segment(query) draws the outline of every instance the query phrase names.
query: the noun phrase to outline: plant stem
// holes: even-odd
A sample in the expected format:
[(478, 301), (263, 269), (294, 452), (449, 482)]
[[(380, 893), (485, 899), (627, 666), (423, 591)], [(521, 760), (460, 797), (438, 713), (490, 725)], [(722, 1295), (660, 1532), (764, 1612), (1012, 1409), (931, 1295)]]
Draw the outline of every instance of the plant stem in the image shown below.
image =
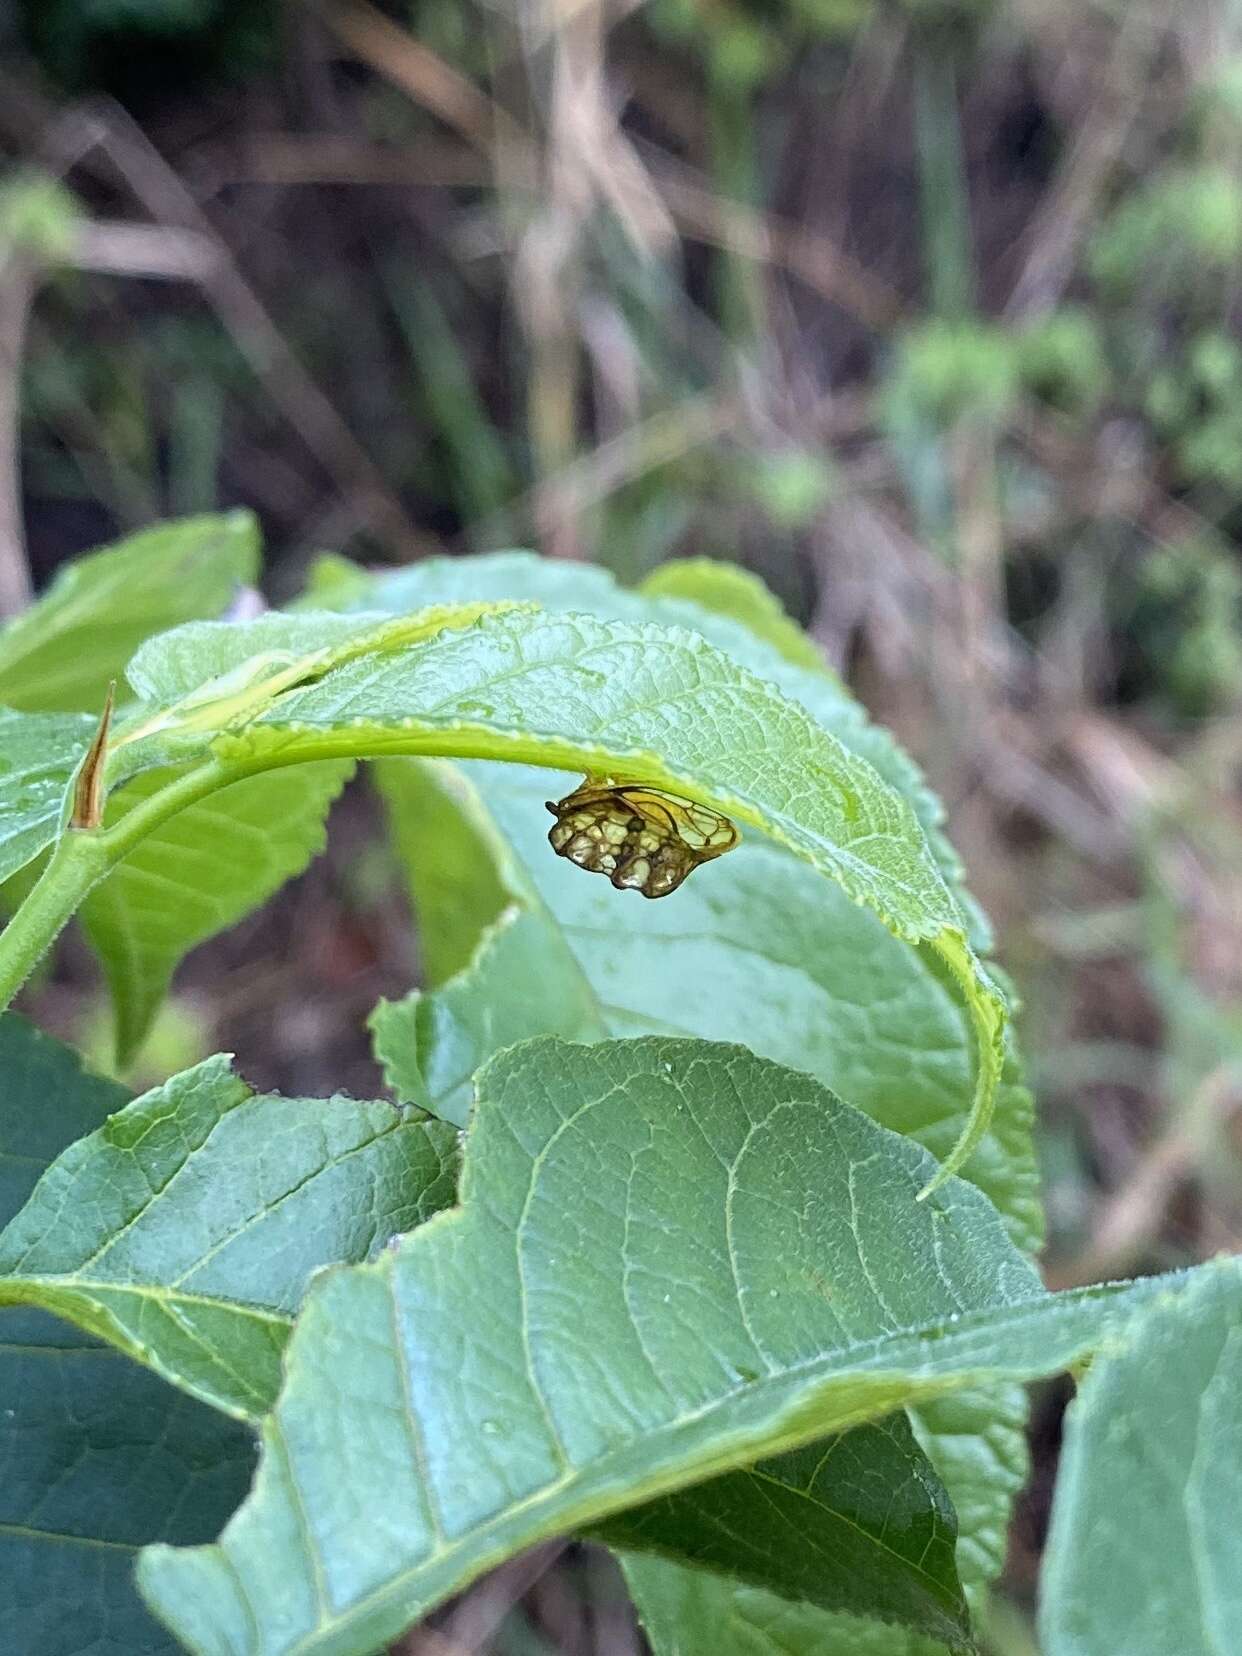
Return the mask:
[(0, 934), (0, 1007), (7, 1007), (34, 968), (104, 870), (98, 831), (66, 830), (34, 887)]
[[(740, 85), (735, 77), (723, 74), (713, 63), (709, 66), (708, 111), (711, 173), (716, 192), (726, 201), (735, 201), (753, 209), (760, 196), (755, 136), (754, 91), (749, 81)], [(751, 257), (723, 247), (716, 257), (715, 284), (719, 323), (732, 345), (743, 348), (753, 345), (763, 329), (764, 283), (760, 267)]]
[(214, 758), (177, 778), (109, 828), (101, 830), (65, 829), (35, 886), (0, 935), (0, 1012), (7, 1008), (40, 959), (93, 888), (147, 835), (183, 808), (244, 774), (243, 770)]
[(942, 320), (963, 321), (975, 311), (973, 242), (957, 92), (957, 63), (953, 40), (945, 33), (929, 29), (915, 33), (914, 51), (915, 132), (924, 251), (931, 311)]

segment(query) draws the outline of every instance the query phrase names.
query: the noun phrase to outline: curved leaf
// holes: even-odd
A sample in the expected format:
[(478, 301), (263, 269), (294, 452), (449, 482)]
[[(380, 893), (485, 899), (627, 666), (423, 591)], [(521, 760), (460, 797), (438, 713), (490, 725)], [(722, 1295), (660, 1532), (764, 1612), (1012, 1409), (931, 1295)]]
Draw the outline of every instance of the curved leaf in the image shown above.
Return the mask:
[[(862, 706), (816, 659), (813, 668), (791, 661), (790, 653), (756, 631), (753, 609), (745, 616), (707, 598), (634, 591), (618, 586), (611, 574), (598, 566), (548, 559), (524, 551), (462, 558), (430, 558), (399, 571), (367, 577), (354, 567), (313, 588), (318, 603), (397, 614), (431, 604), (476, 600), (534, 601), (550, 613), (584, 612), (602, 619), (685, 627), (700, 634), (720, 650), (806, 708), (819, 724), (867, 762), (909, 801), (925, 832), (939, 866), (951, 884), (961, 880), (961, 862), (939, 829), (945, 813), (917, 767), (884, 727), (872, 724)], [(986, 920), (971, 906), (972, 942), (984, 951), (990, 945)], [(710, 570), (723, 567), (695, 559)]]
[(793, 665), (834, 677), (816, 646), (787, 614), (775, 596), (758, 576), (734, 563), (701, 557), (663, 561), (642, 582), (639, 589), (645, 597), (682, 599), (739, 622)]
[(501, 1558), (542, 1538), (967, 1384), (1031, 1377), (1064, 1366), (1100, 1338), (1110, 1300), (1103, 1292), (1047, 1296), (983, 1197), (960, 1181), (925, 1205), (912, 1200), (930, 1160), (912, 1144), (878, 1128), (809, 1079), (731, 1048), (649, 1039), (584, 1048), (537, 1040), (500, 1056), (483, 1073), (467, 1146), (460, 1209), (437, 1217), (371, 1265), (325, 1273), (308, 1296), (286, 1358), (286, 1386), (267, 1424), (255, 1490), (214, 1548), (145, 1554), (139, 1576), (152, 1607), (201, 1654), (370, 1650)]
[(699, 800), (774, 837), (840, 884), (853, 901), (871, 908), (893, 932), (910, 943), (931, 945), (955, 979), (975, 1019), (979, 1056), (974, 1108), (939, 1177), (957, 1167), (985, 1132), (1002, 1059), (1006, 1002), (967, 945), (963, 913), (942, 878), (909, 804), (804, 711), (690, 632), (567, 616), (501, 614), (405, 651), (365, 657), (338, 668), (314, 685), (285, 694), (262, 716), (215, 739), (225, 764), (254, 768), (340, 754), (455, 753), (625, 774)]
[[(571, 780), (515, 765), (428, 766), (414, 763), (404, 798), (439, 792), (441, 834), (455, 833), (445, 814), (454, 803), (477, 840), (476, 859), (490, 854), (505, 891), (568, 944), (612, 1035), (677, 1034), (741, 1042), (751, 1050), (813, 1075), (881, 1124), (915, 1138), (942, 1159), (965, 1124), (974, 1056), (971, 1028), (955, 986), (929, 951), (905, 949), (870, 913), (855, 906), (801, 861), (754, 837), (661, 902), (619, 904), (606, 882), (588, 878), (548, 852), (542, 799)], [(989, 1129), (966, 1173), (1001, 1210), (1018, 1245), (1033, 1252), (1043, 1235), (1032, 1136), (1033, 1104), (1012, 1053), (1007, 1059)], [(489, 1000), (517, 1018), (528, 1005), (519, 982), (489, 967), (485, 948), (474, 965), (474, 980), (486, 972)], [(424, 836), (412, 847), (424, 867), (436, 857), (434, 840)], [(449, 925), (450, 904), (441, 901), (436, 923)]]
[[(523, 940), (520, 962), (497, 930), (485, 934), (469, 969), (434, 992), (414, 992), (376, 1017), (377, 1051), (400, 1094), (440, 1111), (444, 1076), (460, 1077), (483, 1063), (501, 1044), (541, 1033), (565, 1033), (555, 1022), (590, 994), (611, 1034), (682, 1033), (710, 1039), (740, 1038), (751, 1050), (809, 1072), (875, 1119), (943, 1152), (960, 1130), (970, 1071), (971, 1035), (960, 1003), (924, 953), (912, 952), (803, 864), (759, 842), (748, 842), (719, 865), (711, 882), (691, 882), (666, 903), (628, 905), (622, 925), (611, 892), (547, 855), (537, 806), (556, 781), (524, 767), (385, 761), (385, 793), (399, 819), (418, 885), (439, 862), (441, 843), (456, 847), (467, 824), (472, 855), (465, 899), (488, 866), (520, 909)], [(999, 1386), (932, 1402), (915, 1411), (920, 1438), (947, 1484), (959, 1516), (958, 1565), (967, 1584), (979, 1586), (997, 1574), (1003, 1561), (1010, 1502), (1026, 1478), (1025, 1395), (1019, 1388)], [(1040, 1235), (1030, 1098), (1009, 1060), (989, 1133), (967, 1172), (998, 1206), (1017, 1244), (1033, 1249)], [(454, 929), (452, 892), (436, 890), (435, 924)], [(722, 1617), (734, 1584), (720, 1579), (715, 1588)], [(576, 959), (580, 984), (565, 977), (566, 943)], [(803, 1633), (814, 1619), (835, 1620), (812, 1606), (803, 1617)], [(899, 1649), (908, 1636), (892, 1630)]]

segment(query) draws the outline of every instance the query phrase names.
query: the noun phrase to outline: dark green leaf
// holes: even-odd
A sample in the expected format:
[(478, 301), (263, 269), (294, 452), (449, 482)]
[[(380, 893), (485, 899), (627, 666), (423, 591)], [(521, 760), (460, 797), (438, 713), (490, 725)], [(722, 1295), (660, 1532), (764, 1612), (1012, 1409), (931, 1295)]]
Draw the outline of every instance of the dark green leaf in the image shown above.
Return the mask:
[(944, 1488), (914, 1439), (904, 1415), (897, 1415), (637, 1508), (608, 1521), (599, 1536), (618, 1549), (647, 1553), (764, 1587), (792, 1601), (898, 1624), (957, 1646), (968, 1643), (968, 1618), (954, 1560), (956, 1522)]
[[(18, 1656), (170, 1656), (179, 1646), (144, 1608), (131, 1578), (136, 1549), (155, 1539), (186, 1545), (213, 1537), (244, 1493), (254, 1465), (251, 1434), (50, 1316), (27, 1308), (0, 1309), (0, 1396), (5, 1402), (0, 1451), (0, 1649)], [(12, 1217), (49, 1161), (76, 1135), (93, 1129), (129, 1096), (118, 1084), (82, 1071), (77, 1056), (10, 1013), (0, 1023), (0, 1223)]]

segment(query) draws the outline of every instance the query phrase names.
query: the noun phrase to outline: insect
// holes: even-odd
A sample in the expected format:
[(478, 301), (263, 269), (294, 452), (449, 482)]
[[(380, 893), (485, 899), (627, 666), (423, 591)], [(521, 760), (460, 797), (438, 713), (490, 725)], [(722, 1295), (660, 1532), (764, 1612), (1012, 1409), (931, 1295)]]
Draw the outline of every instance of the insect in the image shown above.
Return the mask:
[(652, 899), (672, 893), (698, 865), (732, 850), (741, 836), (730, 820), (705, 806), (645, 785), (588, 775), (575, 790), (557, 803), (546, 802), (547, 808), (557, 819), (547, 836), (555, 852), (587, 871), (605, 874), (616, 889), (635, 889)]

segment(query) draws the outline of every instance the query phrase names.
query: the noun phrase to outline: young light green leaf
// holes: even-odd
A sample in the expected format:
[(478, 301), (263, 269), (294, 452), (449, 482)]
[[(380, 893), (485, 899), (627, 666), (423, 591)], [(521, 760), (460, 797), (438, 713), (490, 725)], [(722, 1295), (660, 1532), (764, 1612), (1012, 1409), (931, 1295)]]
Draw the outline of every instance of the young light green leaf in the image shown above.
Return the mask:
[[(607, 1033), (597, 1003), (561, 934), (542, 915), (513, 906), (484, 935), (476, 962), (431, 994), (415, 990), (398, 1002), (381, 1001), (370, 1018), (376, 1055), (383, 1066), (387, 1084), (404, 1100), (458, 1126), (465, 1126), (472, 1099), (474, 1074), (492, 1053), (536, 1035), (553, 1034), (572, 1041), (600, 1041)], [(504, 983), (512, 991), (493, 998), (495, 985)]]
[(98, 716), (51, 713), (26, 713), (0, 708), (0, 883), (34, 860), (58, 835), (68, 789), (95, 731)]
[(832, 676), (820, 651), (785, 611), (776, 597), (758, 576), (736, 564), (703, 557), (669, 560), (657, 566), (642, 582), (639, 590), (646, 597), (687, 600), (715, 614), (732, 618), (769, 645), (794, 666)]
[(948, 1177), (985, 1133), (1003, 1057), (1006, 1002), (968, 946), (962, 911), (943, 880), (909, 804), (804, 711), (690, 632), (577, 617), (519, 613), (488, 616), (464, 631), (443, 634), (418, 648), (363, 658), (337, 668), (316, 684), (284, 694), (263, 716), (217, 737), (215, 749), (225, 764), (254, 768), (340, 754), (454, 753), (619, 774), (696, 799), (777, 839), (841, 885), (853, 901), (870, 908), (904, 941), (931, 946), (958, 985), (973, 1018), (979, 1048), (975, 1100), (967, 1125), (937, 1178)]
[(0, 1237), (0, 1304), (29, 1304), (54, 1311), (133, 1356), (194, 1395), (244, 1419), (259, 1416), (274, 1398), (290, 1323), (311, 1272), (324, 1263), (361, 1259), (453, 1198), (456, 1136), (443, 1124), (422, 1122), (386, 1103), (257, 1096), (231, 1071), (227, 1057), (215, 1057), (142, 1096), (62, 1153)]
[(930, 1636), (953, 1648), (970, 1648), (968, 1612), (954, 1562), (955, 1518), (942, 1484), (913, 1438), (906, 1416), (899, 1414), (625, 1512), (601, 1527), (597, 1536), (620, 1550), (655, 1556), (727, 1578), (735, 1588), (745, 1581), (824, 1611), (873, 1619)]
[(577, 1047), (541, 1039), (503, 1053), (481, 1074), (457, 1210), (440, 1215), (370, 1265), (323, 1274), (307, 1298), (286, 1357), (286, 1386), (265, 1426), (263, 1459), (251, 1496), (214, 1548), (145, 1554), (139, 1579), (151, 1605), (201, 1656), (371, 1650), (511, 1551), (964, 1385), (1034, 1377), (1072, 1362), (1099, 1339), (1117, 1294), (1047, 1295), (981, 1195), (960, 1181), (922, 1205), (913, 1199), (931, 1158), (842, 1104), (814, 1081), (737, 1049), (658, 1039)]
[(1221, 1656), (1242, 1648), (1242, 1540), (1237, 1521), (1242, 1494), (1242, 1262), (1231, 1257), (1200, 1268), (1185, 1291), (1151, 1300), (1120, 1350), (1098, 1357), (1070, 1410), (1041, 1582), (1040, 1637), (1047, 1656)]
[(436, 636), (440, 631), (468, 626), (482, 615), (516, 607), (512, 605), (476, 602), (426, 608), (416, 613), (392, 618), (381, 614), (293, 613), (272, 612), (244, 622), (192, 622), (148, 639), (129, 663), (127, 676), (144, 709), (117, 743), (132, 742), (154, 730), (214, 730), (258, 713), (287, 688), (316, 681), (336, 667), (362, 657), (400, 649)]
[[(144, 1608), (132, 1580), (136, 1548), (157, 1538), (184, 1545), (213, 1538), (246, 1490), (254, 1464), (254, 1444), (249, 1432), (43, 1312), (13, 1306), (0, 1311), (0, 1394), (5, 1400), (3, 1475), (0, 1487), (0, 1649), (28, 1656), (63, 1656), (83, 1648), (84, 1631), (99, 1656), (172, 1656), (178, 1646)], [(117, 1083), (84, 1072), (76, 1055), (11, 1013), (0, 1019), (0, 1225), (8, 1221), (25, 1200), (42, 1170), (77, 1134), (89, 1131), (129, 1096)]]
[[(117, 1058), (123, 1064), (138, 1050), (166, 993), (177, 965), (189, 950), (242, 919), (299, 872), (323, 849), (326, 813), (353, 771), (348, 760), (301, 766), (242, 780), (170, 818), (140, 843), (89, 896), (80, 913), (89, 938), (104, 967), (115, 1009)], [(109, 826), (167, 784), (168, 772), (147, 772), (133, 779), (114, 796), (104, 823)]]
[(111, 680), (119, 680), (133, 651), (147, 636), (196, 617), (216, 615), (228, 605), (238, 584), (254, 580), (259, 558), (259, 530), (252, 515), (241, 511), (160, 525), (68, 564), (38, 602), (0, 633), (0, 703), (28, 711), (69, 711), (99, 709)]

